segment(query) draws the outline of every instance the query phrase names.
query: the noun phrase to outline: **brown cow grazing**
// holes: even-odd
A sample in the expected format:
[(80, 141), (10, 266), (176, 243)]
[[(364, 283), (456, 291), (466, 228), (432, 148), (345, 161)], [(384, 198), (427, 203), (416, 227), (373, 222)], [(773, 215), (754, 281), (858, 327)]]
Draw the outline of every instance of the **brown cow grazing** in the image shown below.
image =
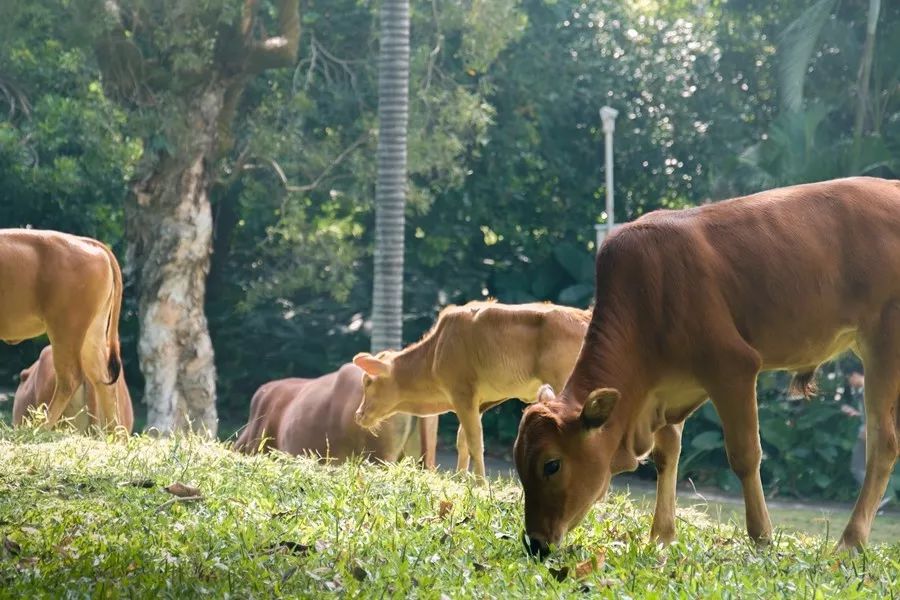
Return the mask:
[(849, 348), (858, 353), (865, 364), (867, 384), (865, 394), (869, 446), (864, 484), (839, 546), (863, 546), (898, 453), (900, 415), (900, 182), (869, 178), (852, 178), (785, 188), (682, 211), (657, 211), (623, 227), (605, 242), (596, 258), (596, 308), (577, 363), (559, 397), (543, 387), (538, 402), (524, 412), (515, 446), (516, 467), (524, 488), (527, 544), (533, 553), (544, 554), (583, 518), (593, 503), (605, 495), (612, 474), (636, 468), (640, 459), (650, 453), (658, 470), (657, 499), (651, 536), (664, 542), (675, 538), (675, 487), (683, 420), (710, 397), (721, 418), (729, 463), (743, 484), (748, 534), (760, 543), (771, 539), (772, 530), (760, 480), (760, 452), (755, 381), (760, 370), (794, 370), (801, 384), (808, 384), (818, 364)]
[[(15, 394), (13, 409), (13, 425), (17, 426), (22, 424), (30, 409), (36, 409), (50, 403), (55, 386), (56, 376), (54, 365), (52, 348), (48, 345), (42, 351), (37, 361), (32, 366), (20, 372), (20, 382)], [(61, 416), (69, 420), (78, 431), (85, 432), (89, 430), (92, 420), (91, 416), (96, 414), (97, 401), (92, 388), (81, 383)], [(125, 381), (123, 371), (116, 382), (117, 410), (117, 423), (130, 434), (133, 428), (133, 410), (130, 394)]]
[(98, 399), (97, 420), (102, 426), (112, 428), (117, 425), (116, 381), (121, 369), (118, 326), (122, 295), (122, 281), (119, 265), (110, 249), (98, 241), (57, 232), (19, 229), (0, 229), (0, 339), (12, 344), (47, 333), (54, 351), (56, 384), (48, 409), (47, 426), (52, 427), (64, 412), (76, 389), (86, 380)]
[(458, 470), (467, 470), (471, 455), (476, 476), (482, 479), (485, 475), (481, 412), (509, 398), (533, 399), (538, 387), (545, 381), (562, 383), (572, 370), (590, 318), (590, 311), (548, 304), (507, 305), (491, 302), (472, 302), (460, 307), (452, 306), (442, 311), (434, 327), (418, 342), (400, 351), (374, 357), (366, 353), (357, 355), (353, 361), (367, 372), (364, 378), (365, 395), (357, 413), (358, 423), (369, 428), (397, 412), (426, 416), (455, 411), (460, 422), (457, 438)]
[[(261, 386), (252, 398), (249, 421), (235, 444), (235, 449), (248, 454), (275, 449), (294, 455), (311, 454), (341, 462), (354, 455), (362, 455), (372, 460), (395, 461), (403, 454), (417, 457), (420, 453), (415, 447), (415, 420), (405, 415), (388, 421), (376, 434), (355, 424), (354, 414), (362, 399), (362, 370), (351, 364), (346, 364), (337, 371), (315, 379), (290, 378), (270, 382)], [(433, 418), (420, 432), (419, 441), (426, 466), (433, 469), (435, 463), (436, 425)]]

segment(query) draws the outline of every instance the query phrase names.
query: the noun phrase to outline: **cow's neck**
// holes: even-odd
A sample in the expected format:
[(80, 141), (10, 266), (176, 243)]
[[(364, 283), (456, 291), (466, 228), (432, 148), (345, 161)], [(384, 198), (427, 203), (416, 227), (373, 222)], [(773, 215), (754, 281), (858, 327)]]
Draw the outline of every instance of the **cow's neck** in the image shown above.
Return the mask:
[(426, 341), (410, 346), (394, 358), (392, 367), (394, 375), (400, 394), (398, 411), (423, 416), (442, 413), (451, 410), (452, 406), (433, 375), (432, 369), (433, 353), (433, 344)]
[(597, 451), (611, 457), (613, 473), (636, 469), (639, 461), (652, 449), (653, 433), (657, 427), (654, 419), (648, 419), (645, 409), (650, 380), (641, 363), (641, 345), (639, 340), (629, 338), (629, 332), (616, 327), (610, 318), (600, 318), (596, 316), (586, 335), (585, 342), (572, 373), (562, 393), (562, 399), (570, 405), (570, 409), (580, 415), (583, 406), (591, 392), (599, 388), (615, 388), (620, 394), (620, 398), (605, 422), (597, 440)]

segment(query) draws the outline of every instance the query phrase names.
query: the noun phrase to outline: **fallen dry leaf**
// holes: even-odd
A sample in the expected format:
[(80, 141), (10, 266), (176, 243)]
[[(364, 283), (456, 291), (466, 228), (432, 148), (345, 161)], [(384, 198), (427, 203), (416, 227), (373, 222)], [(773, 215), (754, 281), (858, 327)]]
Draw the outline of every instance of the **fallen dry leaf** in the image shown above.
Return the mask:
[(605, 551), (602, 550), (591, 558), (580, 563), (576, 566), (575, 577), (578, 579), (585, 577), (595, 571), (602, 569), (605, 563)]
[(169, 493), (180, 498), (193, 497), (198, 497), (202, 495), (199, 488), (181, 483), (177, 481), (163, 488), (163, 489)]
[(453, 503), (448, 500), (441, 500), (440, 502), (438, 515), (440, 518), (444, 518), (452, 511), (453, 507)]

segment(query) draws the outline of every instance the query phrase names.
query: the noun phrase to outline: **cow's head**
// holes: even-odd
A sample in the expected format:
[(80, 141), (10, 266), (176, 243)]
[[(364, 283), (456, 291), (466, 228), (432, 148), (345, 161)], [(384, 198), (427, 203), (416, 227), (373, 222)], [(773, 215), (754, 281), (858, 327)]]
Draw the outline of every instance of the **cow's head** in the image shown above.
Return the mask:
[(604, 447), (602, 435), (603, 426), (620, 396), (616, 389), (600, 388), (591, 392), (582, 408), (575, 403), (557, 400), (550, 386), (545, 385), (538, 391), (538, 401), (526, 409), (521, 420), (514, 450), (516, 466), (524, 490), (525, 504), (525, 543), (531, 553), (546, 556), (551, 544), (558, 545), (566, 533), (580, 522), (594, 503), (605, 496), (613, 472), (617, 470), (615, 451)]
[(388, 352), (382, 352), (375, 356), (368, 353), (357, 354), (353, 359), (353, 363), (364, 371), (363, 380), (363, 398), (355, 414), (355, 421), (361, 426), (368, 429), (375, 427), (380, 422), (396, 413), (399, 404), (400, 392), (396, 379), (393, 374), (392, 353)]

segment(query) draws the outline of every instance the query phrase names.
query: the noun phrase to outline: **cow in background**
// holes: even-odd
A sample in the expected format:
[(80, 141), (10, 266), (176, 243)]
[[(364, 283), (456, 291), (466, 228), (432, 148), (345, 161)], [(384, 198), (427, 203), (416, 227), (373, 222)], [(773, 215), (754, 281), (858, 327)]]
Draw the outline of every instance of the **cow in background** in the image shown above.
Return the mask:
[[(51, 402), (56, 380), (52, 346), (47, 346), (41, 352), (37, 361), (29, 367), (21, 371), (19, 385), (15, 394), (13, 408), (13, 426), (20, 426), (31, 409), (36, 409)], [(78, 431), (87, 432), (94, 421), (91, 416), (96, 414), (97, 400), (93, 389), (82, 381), (63, 412), (62, 417), (70, 422)], [(116, 421), (128, 434), (132, 432), (134, 419), (132, 403), (123, 372), (116, 381), (117, 412)]]
[(248, 423), (235, 443), (235, 450), (248, 454), (275, 449), (294, 455), (308, 454), (340, 462), (352, 456), (363, 456), (371, 460), (393, 462), (402, 456), (423, 456), (426, 468), (435, 468), (435, 459), (437, 426), (436, 417), (419, 422), (408, 416), (401, 416), (389, 420), (375, 433), (356, 425), (354, 414), (362, 399), (362, 370), (351, 364), (345, 364), (338, 371), (313, 379), (289, 378), (266, 383), (259, 388), (252, 398)]

